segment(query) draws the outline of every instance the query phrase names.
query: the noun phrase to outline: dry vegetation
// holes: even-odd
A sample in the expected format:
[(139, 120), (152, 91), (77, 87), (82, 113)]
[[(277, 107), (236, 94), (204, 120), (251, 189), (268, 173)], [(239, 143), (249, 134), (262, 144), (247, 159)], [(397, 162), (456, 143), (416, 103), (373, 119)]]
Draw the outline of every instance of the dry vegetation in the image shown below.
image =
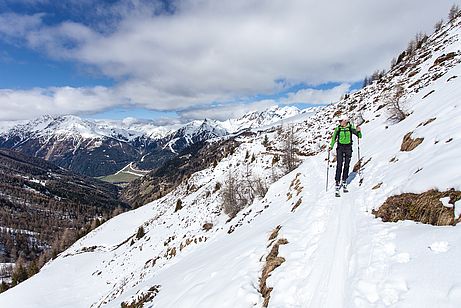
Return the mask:
[(436, 190), (430, 190), (421, 194), (407, 193), (390, 197), (385, 202), (378, 210), (374, 210), (373, 213), (376, 217), (380, 217), (384, 222), (396, 222), (400, 220), (411, 220), (427, 224), (435, 225), (439, 226), (444, 225), (455, 225), (460, 219), (454, 217), (454, 207), (444, 207), (440, 199), (444, 197), (451, 197), (449, 202), (452, 206), (457, 201), (461, 199), (461, 192), (453, 189), (444, 192), (440, 192)]
[[(267, 286), (267, 280), (272, 272), (283, 263), (285, 262), (285, 258), (279, 256), (279, 246), (288, 244), (288, 241), (283, 238), (277, 240), (273, 245), (268, 255), (267, 255), (265, 264), (262, 271), (262, 275), (259, 281), (259, 290), (264, 300), (263, 307), (268, 307), (269, 302), (270, 298), (270, 294), (273, 288)], [(269, 238), (274, 238), (278, 236), (278, 231), (280, 230), (280, 226), (277, 226)]]
[(413, 150), (423, 142), (424, 138), (420, 138), (412, 139), (411, 136), (413, 132), (409, 132), (403, 138), (401, 146), (400, 151), (411, 151)]
[(152, 287), (146, 292), (142, 292), (138, 295), (136, 297), (134, 301), (127, 303), (122, 301), (121, 308), (142, 308), (146, 306), (144, 304), (153, 300), (160, 290), (161, 285), (156, 285)]

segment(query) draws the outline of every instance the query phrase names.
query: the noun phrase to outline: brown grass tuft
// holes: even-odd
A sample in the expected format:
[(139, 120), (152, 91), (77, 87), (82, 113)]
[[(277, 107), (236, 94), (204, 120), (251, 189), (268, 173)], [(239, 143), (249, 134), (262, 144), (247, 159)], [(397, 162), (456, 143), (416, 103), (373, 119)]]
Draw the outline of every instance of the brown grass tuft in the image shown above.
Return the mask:
[(436, 66), (442, 64), (442, 63), (455, 57), (456, 56), (456, 52), (451, 52), (445, 55), (446, 54), (444, 54), (437, 58), (434, 62), (433, 66)]
[(295, 205), (293, 207), (291, 211), (292, 212), (294, 212), (302, 203), (302, 198), (299, 198)]
[(460, 219), (454, 217), (454, 208), (444, 207), (439, 198), (450, 197), (450, 205), (461, 199), (461, 192), (453, 189), (444, 192), (440, 192), (436, 190), (430, 190), (421, 194), (407, 193), (389, 197), (379, 209), (372, 212), (376, 217), (380, 217), (384, 222), (396, 222), (400, 220), (411, 220), (427, 224), (440, 226), (445, 225), (454, 225), (460, 221)]
[(203, 230), (208, 231), (212, 229), (213, 228), (213, 224), (211, 223), (206, 223), (202, 226)]
[(272, 271), (273, 271), (283, 263), (285, 262), (285, 258), (278, 256), (279, 250), (279, 246), (287, 244), (288, 242), (287, 240), (282, 238), (277, 241), (272, 247), (270, 252), (266, 258), (266, 263), (265, 263), (259, 283), (259, 290), (264, 300), (263, 307), (268, 307), (269, 302), (270, 298), (270, 294), (273, 289), (272, 287), (268, 287), (266, 283), (268, 278), (269, 278)]
[(277, 237), (279, 232), (281, 228), (281, 226), (279, 225), (275, 228), (274, 229), (269, 237), (268, 241), (269, 239), (269, 241), (273, 240)]
[(400, 151), (411, 151), (421, 144), (423, 142), (424, 138), (420, 138), (412, 139), (411, 136), (413, 132), (408, 132), (404, 137), (401, 146)]
[(121, 308), (141, 308), (145, 306), (144, 304), (148, 302), (151, 302), (156, 296), (160, 290), (161, 286), (160, 285), (156, 285), (152, 287), (148, 290), (148, 291), (137, 294), (135, 299), (131, 302), (122, 302), (121, 304)]
[(371, 157), (364, 163), (362, 165), (362, 162), (364, 158), (365, 157), (361, 157), (359, 161), (358, 160), (356, 164), (355, 164), (353, 168), (353, 172), (357, 172), (356, 173), (367, 164), (371, 161)]

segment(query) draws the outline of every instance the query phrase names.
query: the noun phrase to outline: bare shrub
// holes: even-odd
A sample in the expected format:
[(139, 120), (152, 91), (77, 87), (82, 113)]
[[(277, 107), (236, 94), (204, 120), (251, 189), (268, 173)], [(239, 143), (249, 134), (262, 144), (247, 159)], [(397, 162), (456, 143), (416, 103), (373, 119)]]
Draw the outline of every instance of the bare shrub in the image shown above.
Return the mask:
[(436, 32), (441, 30), (442, 27), (444, 22), (442, 18), (441, 20), (440, 20), (434, 25), (434, 29)]
[(385, 100), (385, 104), (388, 108), (389, 120), (395, 123), (397, 123), (405, 119), (409, 114), (406, 109), (405, 104), (406, 103), (403, 98), (405, 94), (405, 90), (401, 85), (397, 85), (391, 90), (387, 93), (387, 97)]
[(296, 135), (294, 131), (294, 127), (290, 126), (288, 129), (283, 132), (281, 136), (283, 139), (283, 150), (282, 148), (283, 153), (282, 160), (283, 164), (287, 171), (287, 173), (293, 171), (299, 164), (299, 160), (297, 156), (297, 147), (300, 143), (300, 142)]
[(228, 215), (232, 218), (235, 217), (238, 212), (243, 208), (239, 199), (238, 188), (237, 180), (235, 175), (229, 169), (228, 175), (226, 181), (223, 186), (222, 190), (222, 195), (223, 207), (224, 213)]
[(448, 16), (449, 21), (452, 21), (461, 15), (461, 11), (458, 5), (454, 3), (450, 9)]
[(264, 179), (257, 175), (253, 174), (250, 164), (250, 162), (247, 162), (245, 171), (241, 176), (236, 173), (229, 170), (227, 178), (221, 191), (223, 204), (224, 213), (228, 215), (232, 218), (236, 216), (238, 212), (251, 204), (257, 198), (263, 198), (267, 192), (269, 185)]

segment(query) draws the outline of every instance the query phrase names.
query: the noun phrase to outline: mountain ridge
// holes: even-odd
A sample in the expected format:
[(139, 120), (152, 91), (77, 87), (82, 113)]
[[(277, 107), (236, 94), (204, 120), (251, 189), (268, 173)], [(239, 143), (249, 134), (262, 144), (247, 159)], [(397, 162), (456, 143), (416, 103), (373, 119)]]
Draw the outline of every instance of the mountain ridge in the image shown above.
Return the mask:
[(301, 112), (296, 108), (286, 107), (272, 107), (264, 112), (252, 112), (237, 120), (236, 124), (230, 125), (229, 120), (224, 122), (207, 119), (200, 121), (193, 121), (179, 127), (175, 126), (155, 126), (151, 123), (130, 119), (118, 122), (99, 120), (95, 121), (85, 120), (76, 116), (43, 116), (25, 123), (17, 124), (0, 135), (0, 147), (14, 149), (31, 156), (35, 156), (49, 160), (63, 167), (85, 175), (94, 176), (104, 176), (116, 173), (133, 161), (140, 169), (149, 170), (160, 167), (163, 163), (192, 144), (212, 138), (220, 137), (234, 133), (231, 128), (240, 131), (252, 128), (262, 124), (266, 125)]

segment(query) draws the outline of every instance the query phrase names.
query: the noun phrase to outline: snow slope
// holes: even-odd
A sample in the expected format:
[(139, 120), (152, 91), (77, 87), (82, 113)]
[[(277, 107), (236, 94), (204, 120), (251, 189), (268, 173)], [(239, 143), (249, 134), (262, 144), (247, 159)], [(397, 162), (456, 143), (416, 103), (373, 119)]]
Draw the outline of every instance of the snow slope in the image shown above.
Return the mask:
[[(292, 124), (302, 142), (301, 149), (308, 154), (298, 168), (273, 183), (264, 198), (257, 200), (231, 220), (222, 211), (218, 183), (223, 183), (230, 172), (243, 178), (250, 167), (252, 174), (268, 180), (273, 172), (272, 160), (283, 142), (283, 137), (272, 130), (253, 136), (240, 136), (241, 144), (234, 153), (221, 161), (214, 167), (200, 171), (168, 195), (136, 210), (115, 217), (76, 243), (69, 249), (43, 268), (39, 274), (0, 295), (0, 306), (27, 307), (116, 307), (152, 293), (154, 285), (160, 292), (146, 302), (146, 307), (260, 307), (264, 300), (259, 292), (262, 270), (274, 243), (268, 238), (276, 227), (281, 226), (277, 239), (286, 239), (288, 243), (280, 245), (278, 254), (285, 261), (272, 272), (266, 283), (272, 289), (268, 307), (458, 307), (461, 300), (461, 269), (457, 264), (461, 256), (461, 226), (436, 227), (408, 221), (385, 223), (371, 215), (371, 210), (379, 207), (387, 197), (404, 192), (422, 192), (432, 188), (461, 190), (459, 151), (461, 144), (461, 105), (461, 77), (461, 62), (460, 21), (455, 24), (445, 25), (441, 32), (430, 37), (429, 42), (420, 52), (424, 57), (416, 57), (412, 68), (403, 72), (397, 67), (386, 75), (384, 80), (355, 93), (343, 101), (323, 108), (310, 117)], [(345, 108), (361, 113), (367, 122), (363, 125), (364, 137), (360, 144), (360, 150), (365, 162), (362, 185), (358, 174), (352, 173), (349, 179), (350, 192), (337, 199), (333, 196), (332, 169), (330, 173), (329, 191), (325, 191), (327, 164), (324, 148), (339, 116), (337, 111)], [(379, 108), (387, 94), (386, 90), (399, 83), (405, 87), (407, 105), (411, 115), (396, 125), (389, 122), (384, 108)], [(423, 143), (410, 152), (400, 152), (400, 145), (405, 134), (412, 131), (414, 137), (424, 137)], [(455, 56), (440, 65), (433, 65), (438, 58), (453, 51)], [(272, 150), (262, 145), (263, 135), (269, 136)], [(141, 225), (147, 234), (137, 240), (136, 233)], [(254, 163), (245, 158), (247, 151), (255, 155)], [(461, 201), (454, 205), (454, 213), (460, 213)], [(357, 150), (354, 146), (352, 166), (357, 160)], [(174, 211), (179, 198), (183, 209)]]

